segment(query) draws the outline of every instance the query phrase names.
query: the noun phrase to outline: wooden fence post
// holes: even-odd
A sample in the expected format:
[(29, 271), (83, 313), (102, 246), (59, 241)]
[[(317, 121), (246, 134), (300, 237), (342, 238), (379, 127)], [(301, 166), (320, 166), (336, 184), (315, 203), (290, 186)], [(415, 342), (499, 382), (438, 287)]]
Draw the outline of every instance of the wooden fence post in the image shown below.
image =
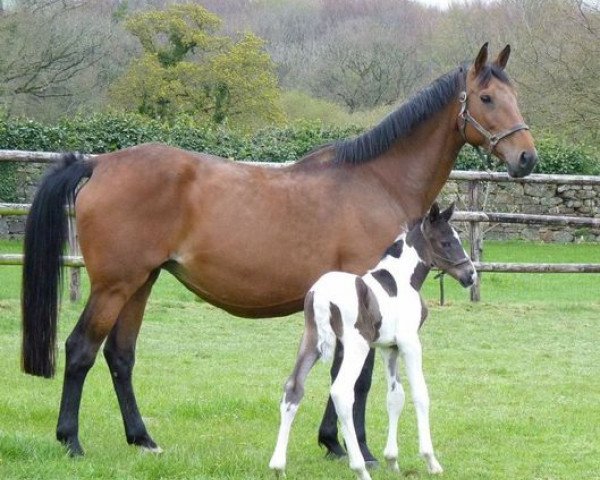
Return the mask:
[[(483, 245), (482, 230), (479, 222), (469, 221), (469, 228), (470, 255), (473, 262), (477, 263), (481, 262), (483, 250)], [(479, 211), (480, 195), (480, 182), (477, 180), (470, 180), (468, 183), (468, 207), (470, 211)], [(470, 294), (470, 298), (472, 302), (479, 302), (481, 298), (481, 274), (480, 271), (475, 284), (471, 287)]]
[[(69, 267), (69, 297), (71, 302), (76, 302), (80, 300), (81, 296), (81, 269), (78, 267)], [(78, 256), (80, 255), (77, 237), (77, 231), (74, 217), (70, 216), (68, 223), (68, 245), (67, 247), (69, 256)]]

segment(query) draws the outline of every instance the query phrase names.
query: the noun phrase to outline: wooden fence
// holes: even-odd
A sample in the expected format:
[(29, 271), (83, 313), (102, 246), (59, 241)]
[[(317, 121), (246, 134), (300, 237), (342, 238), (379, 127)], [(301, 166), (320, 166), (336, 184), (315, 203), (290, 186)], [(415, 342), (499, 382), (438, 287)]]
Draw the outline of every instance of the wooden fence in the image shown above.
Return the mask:
[[(572, 226), (582, 226), (600, 229), (600, 218), (557, 215), (540, 215), (478, 211), (481, 194), (481, 183), (488, 182), (539, 183), (569, 185), (587, 185), (600, 186), (600, 176), (534, 174), (522, 179), (511, 178), (506, 173), (488, 172), (453, 171), (450, 176), (451, 180), (468, 182), (468, 211), (455, 212), (454, 219), (468, 223), (470, 250), (470, 254), (478, 272), (541, 273), (600, 273), (600, 264), (546, 263), (492, 263), (482, 261), (483, 243), (482, 223), (506, 223)], [(64, 257), (65, 265), (71, 267), (70, 296), (72, 300), (79, 298), (79, 269), (84, 266), (83, 259), (78, 252), (74, 222), (70, 222), (68, 255)], [(0, 150), (0, 161), (36, 163), (51, 163), (60, 158), (60, 153)], [(0, 204), (0, 215), (26, 215), (29, 209), (28, 204)], [(0, 254), (0, 265), (22, 265), (22, 255), (19, 254)], [(478, 282), (471, 290), (471, 300), (479, 302), (481, 294), (480, 275)], [(261, 163), (260, 165), (279, 167), (286, 164), (278, 163)]]

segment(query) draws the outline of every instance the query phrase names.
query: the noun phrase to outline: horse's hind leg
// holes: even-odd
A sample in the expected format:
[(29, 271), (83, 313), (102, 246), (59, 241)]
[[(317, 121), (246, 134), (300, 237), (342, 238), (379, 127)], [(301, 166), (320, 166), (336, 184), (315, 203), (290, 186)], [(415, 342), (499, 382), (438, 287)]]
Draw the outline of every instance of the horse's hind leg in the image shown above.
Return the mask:
[(160, 452), (161, 450), (148, 434), (137, 405), (132, 382), (132, 372), (135, 361), (135, 347), (146, 304), (152, 288), (160, 271), (156, 270), (142, 287), (130, 298), (121, 311), (118, 317), (117, 322), (110, 332), (104, 347), (104, 355), (108, 365), (119, 404), (124, 424), (127, 442), (144, 448), (154, 452)]
[(131, 294), (130, 288), (126, 283), (117, 286), (94, 289), (79, 320), (66, 342), (66, 361), (63, 388), (58, 423), (56, 433), (57, 439), (66, 445), (71, 455), (82, 455), (83, 451), (78, 438), (78, 425), (79, 411), (83, 385), (87, 374), (94, 362), (100, 346), (113, 326), (119, 313)]

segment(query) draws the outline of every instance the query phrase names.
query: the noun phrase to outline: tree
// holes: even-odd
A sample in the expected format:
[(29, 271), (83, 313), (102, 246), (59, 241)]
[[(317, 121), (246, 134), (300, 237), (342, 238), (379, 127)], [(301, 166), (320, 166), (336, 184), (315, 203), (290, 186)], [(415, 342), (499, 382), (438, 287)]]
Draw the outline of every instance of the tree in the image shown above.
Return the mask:
[(113, 105), (155, 118), (170, 120), (181, 114), (218, 124), (226, 122), (233, 127), (254, 128), (266, 124), (279, 122), (282, 118), (277, 81), (271, 59), (263, 49), (263, 41), (248, 32), (236, 41), (216, 33), (222, 21), (216, 16), (197, 4), (172, 5), (163, 11), (148, 11), (135, 14), (128, 19), (125, 26), (140, 42), (143, 50), (142, 56), (133, 61), (130, 68), (112, 87), (111, 94)]
[[(44, 111), (49, 117), (71, 104), (86, 101), (79, 93), (78, 83), (88, 75), (92, 78), (101, 78), (96, 69), (112, 52), (112, 42), (115, 36), (115, 30), (111, 25), (110, 15), (98, 16), (99, 6), (91, 1), (24, 0), (17, 2), (3, 2), (4, 7), (0, 15), (0, 102), (4, 110), (9, 114), (35, 116), (43, 116)], [(91, 88), (86, 88), (86, 94), (89, 98)]]
[(404, 98), (422, 82), (425, 72), (424, 64), (417, 59), (418, 46), (407, 37), (401, 37), (397, 29), (386, 28), (368, 21), (357, 20), (347, 22), (332, 32), (332, 36), (328, 38), (312, 80), (312, 90), (315, 95), (329, 98), (345, 105), (351, 113), (361, 109), (370, 109), (380, 105), (391, 105), (400, 98)]

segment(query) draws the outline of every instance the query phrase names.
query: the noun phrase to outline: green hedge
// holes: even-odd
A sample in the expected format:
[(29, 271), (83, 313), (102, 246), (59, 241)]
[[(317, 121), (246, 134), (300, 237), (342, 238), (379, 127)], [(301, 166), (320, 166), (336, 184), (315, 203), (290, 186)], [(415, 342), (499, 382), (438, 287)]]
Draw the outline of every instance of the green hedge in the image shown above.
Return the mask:
[[(0, 120), (0, 149), (44, 151), (77, 151), (85, 153), (99, 153), (111, 151), (146, 142), (157, 141), (196, 151), (202, 151), (239, 160), (291, 161), (299, 158), (317, 146), (361, 133), (357, 127), (331, 127), (316, 122), (312, 123), (302, 122), (284, 127), (275, 127), (264, 129), (252, 135), (246, 135), (225, 129), (200, 125), (189, 119), (181, 119), (170, 125), (129, 114), (97, 114), (90, 117), (76, 117), (64, 119), (53, 125), (45, 125), (34, 121), (5, 119)], [(547, 134), (535, 139), (541, 160), (535, 171), (546, 173), (587, 174), (600, 174), (600, 161), (590, 148), (570, 145)], [(15, 201), (18, 166), (12, 163), (0, 163), (0, 201)], [(474, 170), (487, 168), (472, 148), (463, 148), (456, 165), (457, 169)], [(504, 171), (504, 166), (496, 164), (496, 169)]]

